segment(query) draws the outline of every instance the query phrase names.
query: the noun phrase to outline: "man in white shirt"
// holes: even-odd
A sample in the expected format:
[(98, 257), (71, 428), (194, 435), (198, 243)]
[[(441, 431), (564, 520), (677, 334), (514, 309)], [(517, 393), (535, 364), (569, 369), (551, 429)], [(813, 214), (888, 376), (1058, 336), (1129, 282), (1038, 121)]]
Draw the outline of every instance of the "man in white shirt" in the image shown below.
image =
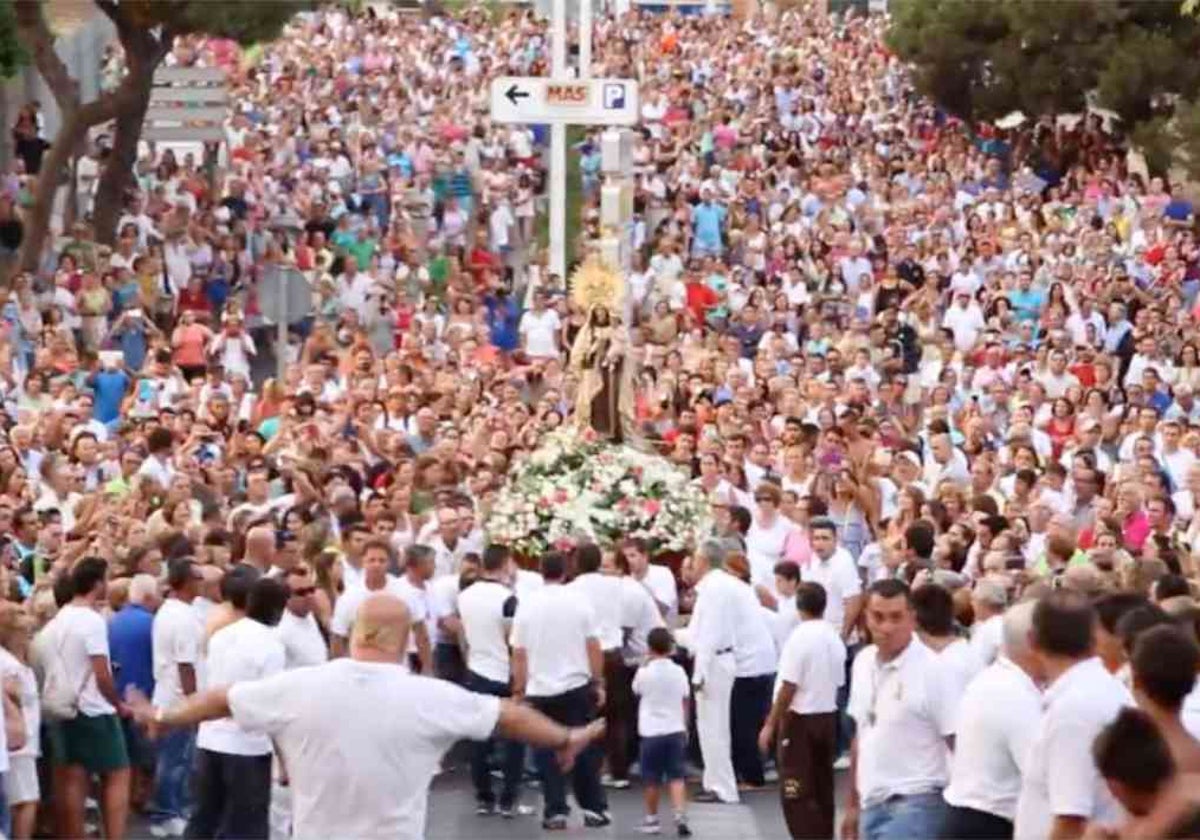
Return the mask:
[(834, 835), (835, 811), (833, 763), (836, 757), (837, 719), (837, 691), (845, 679), (846, 648), (837, 632), (823, 618), (826, 605), (826, 592), (820, 584), (806, 581), (798, 586), (795, 596), (796, 610), (800, 620), (783, 647), (778, 667), (778, 690), (770, 712), (759, 735), (759, 748), (766, 755), (773, 739), (778, 743), (777, 761), (782, 808), (789, 833), (794, 837), (830, 837)]
[(51, 682), (61, 683), (69, 695), (74, 697), (75, 717), (48, 723), (47, 733), (48, 756), (54, 772), (56, 835), (62, 837), (84, 837), (85, 800), (91, 775), (101, 776), (100, 795), (108, 806), (103, 812), (103, 832), (106, 837), (124, 837), (128, 811), (130, 780), (129, 759), (117, 712), (124, 707), (114, 685), (110, 664), (107, 628), (98, 606), (106, 601), (107, 563), (101, 558), (87, 557), (78, 561), (71, 571), (72, 598), (45, 629), (48, 654), (39, 664), (44, 676), (43, 699), (51, 694)]
[[(197, 756), (195, 772), (195, 806), (186, 830), (187, 837), (213, 837), (268, 838), (272, 767), (272, 744), (269, 736), (250, 732), (229, 718), (201, 722), (197, 735)], [(215, 632), (208, 642), (207, 680), (214, 686), (264, 679), (284, 671), (287, 657), (276, 630), (289, 596), (287, 588), (276, 579), (264, 576), (255, 581), (250, 589), (245, 616)]]
[[(433, 676), (433, 666), (431, 636), (436, 619), (433, 613), (427, 586), (434, 574), (435, 558), (433, 549), (423, 545), (411, 545), (405, 549), (403, 573), (397, 582), (395, 591), (405, 602), (409, 609), (412, 628), (409, 638), (409, 666), (416, 672)], [(368, 550), (373, 546), (377, 552), (382, 547), (390, 552), (390, 545), (386, 539), (380, 539), (377, 543), (368, 541)]]
[[(327, 646), (313, 611), (313, 598), (316, 588), (310, 568), (302, 562), (288, 570), (285, 577), (289, 598), (277, 629), (285, 654), (285, 669), (289, 670), (323, 664), (328, 660)], [(293, 824), (292, 792), (286, 777), (286, 769), (278, 761), (273, 773), (269, 818), (272, 837), (291, 837)]]
[(1009, 609), (1002, 617), (1002, 649), (997, 659), (969, 684), (958, 705), (954, 754), (951, 761), (950, 782), (944, 793), (949, 809), (942, 836), (960, 838), (1011, 837), (1018, 798), (1030, 746), (1042, 711), (1042, 698), (1036, 682), (1040, 677), (1039, 665), (1029, 646), (1034, 601), (1025, 601)]
[[(152, 630), (153, 669), (155, 679), (153, 701), (155, 705), (173, 705), (196, 692), (200, 683), (200, 673), (204, 640), (204, 624), (191, 605), (199, 592), (201, 582), (199, 570), (190, 558), (179, 558), (169, 563), (167, 579), (171, 592), (155, 615)], [(181, 728), (163, 738), (156, 746), (155, 791), (151, 814), (151, 832), (156, 836), (181, 836), (186, 826), (186, 811), (195, 740), (195, 729)]]
[(809, 526), (809, 537), (813, 552), (812, 561), (801, 570), (802, 580), (820, 583), (826, 592), (827, 602), (824, 618), (839, 634), (844, 641), (848, 640), (856, 624), (863, 605), (862, 585), (853, 558), (846, 549), (838, 545), (836, 525), (831, 519), (823, 517), (812, 520)]
[(970, 642), (980, 660), (985, 667), (994, 662), (1000, 651), (1002, 634), (1003, 617), (1007, 603), (1007, 592), (1003, 581), (987, 577), (977, 581), (971, 593), (971, 601), (975, 620), (971, 628)]
[(731, 695), (736, 674), (735, 652), (740, 598), (739, 581), (724, 570), (728, 550), (722, 541), (706, 540), (689, 560), (686, 572), (692, 583), (696, 598), (687, 632), (687, 644), (693, 655), (693, 683), (695, 687), (697, 727), (704, 767), (701, 794), (695, 799), (737, 804), (739, 798), (731, 752)]
[(559, 332), (561, 328), (561, 322), (556, 312), (546, 307), (546, 297), (544, 293), (534, 293), (533, 308), (522, 315), (518, 328), (522, 342), (522, 346), (528, 356), (533, 359), (557, 358), (559, 354)]
[(589, 604), (598, 622), (599, 638), (604, 660), (604, 691), (606, 699), (604, 711), (606, 721), (605, 756), (610, 775), (605, 781), (612, 786), (623, 788), (629, 786), (625, 775), (612, 772), (614, 768), (619, 770), (625, 762), (626, 740), (624, 736), (624, 723), (631, 715), (632, 696), (622, 683), (624, 671), (621, 650), (623, 637), (622, 624), (622, 583), (611, 560), (607, 565), (599, 547), (593, 544), (585, 544), (578, 547), (574, 557), (576, 576), (567, 588), (579, 592)]
[[(385, 591), (406, 601), (411, 611), (416, 607), (414, 622), (425, 629), (426, 611), (408, 588), (404, 587), (399, 579), (387, 573), (391, 555), (390, 547), (385, 539), (371, 538), (366, 543), (361, 560), (362, 586), (348, 586), (336, 602), (330, 624), (330, 657), (335, 658), (346, 655), (354, 618), (360, 606), (372, 593)], [(413, 642), (411, 636), (416, 634), (410, 634), (410, 646)], [(419, 633), (427, 633), (422, 629)]]
[(844, 809), (843, 836), (857, 835), (867, 839), (937, 837), (946, 807), (941, 794), (948, 780), (947, 745), (954, 723), (947, 697), (939, 678), (936, 656), (915, 634), (915, 616), (908, 587), (896, 578), (877, 581), (869, 588), (866, 607), (867, 623), (874, 643), (859, 651), (852, 666), (849, 712), (858, 727), (851, 747), (852, 779)]
[(289, 598), (277, 629), (285, 651), (285, 667), (290, 669), (321, 664), (328, 660), (328, 650), (313, 610), (313, 597), (317, 589), (310, 568), (305, 564), (298, 564), (288, 571), (286, 576)]
[(1083, 594), (1059, 589), (1037, 602), (1032, 617), (1032, 648), (1047, 683), (1043, 715), (1035, 731), (1018, 801), (1014, 836), (1018, 838), (1080, 837), (1091, 821), (1103, 827), (1120, 820), (1121, 810), (1097, 770), (1092, 757), (1092, 744), (1099, 732), (1126, 706), (1133, 705), (1133, 699), (1126, 687), (1108, 672), (1095, 653), (1095, 610)]
[(647, 543), (639, 538), (631, 538), (624, 541), (622, 548), (622, 553), (629, 567), (628, 571), (629, 577), (647, 588), (657, 605), (662, 616), (667, 620), (673, 620), (678, 611), (678, 595), (675, 577), (669, 568), (651, 563)]
[[(511, 668), (508, 638), (518, 601), (507, 584), (513, 563), (509, 550), (504, 546), (490, 545), (483, 553), (480, 577), (459, 594), (458, 609), (467, 649), (467, 670), (465, 688), (476, 693), (505, 698), (510, 697)], [(477, 813), (484, 816), (496, 813), (497, 807), (489, 761), (496, 743), (491, 738), (472, 744), (471, 769), (477, 804)], [(503, 781), (499, 801), (499, 812), (506, 817), (515, 816), (524, 759), (524, 745), (517, 741), (502, 741), (501, 745)]]
[[(912, 599), (920, 641), (936, 654), (938, 668), (952, 719), (956, 715), (958, 703), (967, 685), (983, 668), (983, 664), (968, 640), (956, 634), (954, 622), (954, 601), (948, 589), (936, 583), (921, 582), (916, 584), (912, 592)], [(918, 580), (928, 577), (927, 573), (919, 576)], [(956, 731), (952, 727), (950, 735)]]
[(743, 790), (761, 790), (765, 785), (763, 758), (757, 747), (757, 736), (770, 710), (772, 692), (778, 660), (778, 655), (772, 630), (775, 615), (762, 606), (751, 584), (736, 579), (738, 612), (735, 616), (735, 678), (730, 699), (730, 712), (732, 759), (736, 778)]
[(398, 664), (406, 649), (409, 621), (406, 606), (396, 597), (380, 593), (364, 602), (355, 620), (350, 657), (262, 679), (215, 687), (176, 707), (163, 709), (136, 702), (135, 717), (151, 730), (228, 717), (248, 731), (271, 737), (286, 759), (295, 806), (295, 838), (388, 837), (415, 840), (424, 837), (428, 788), (444, 752), (459, 739), (479, 740), (495, 734), (556, 751), (559, 763), (567, 768), (600, 732), (599, 725), (576, 729), (561, 727), (529, 708), (507, 700), (471, 693), (444, 681), (414, 676)]
[[(589, 602), (578, 587), (562, 585), (566, 575), (566, 558), (558, 552), (544, 554), (540, 568), (546, 585), (518, 604), (511, 633), (514, 700), (527, 697), (532, 706), (550, 719), (567, 726), (583, 727), (596, 716), (596, 709), (604, 703), (603, 675), (604, 665), (599, 622)], [(603, 827), (611, 824), (605, 792), (600, 782), (601, 751), (596, 746), (581, 752), (572, 771), (574, 791), (587, 827)], [(543, 829), (560, 831), (566, 827), (569, 810), (566, 801), (565, 779), (548, 749), (536, 750), (535, 760), (543, 781)]]

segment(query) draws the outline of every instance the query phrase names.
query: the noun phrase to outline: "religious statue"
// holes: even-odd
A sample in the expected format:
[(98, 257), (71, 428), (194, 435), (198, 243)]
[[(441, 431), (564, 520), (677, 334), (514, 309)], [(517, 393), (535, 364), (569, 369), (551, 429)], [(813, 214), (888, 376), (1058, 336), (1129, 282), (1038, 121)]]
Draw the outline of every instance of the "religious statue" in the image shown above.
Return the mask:
[(587, 319), (575, 340), (570, 353), (570, 368), (578, 380), (575, 403), (574, 422), (583, 427), (590, 427), (598, 434), (615, 442), (630, 441), (637, 436), (633, 404), (632, 367), (627, 357), (628, 343), (626, 330), (618, 314), (623, 290), (622, 278), (596, 261), (588, 260), (577, 272), (572, 281), (572, 298), (576, 304), (587, 311)]

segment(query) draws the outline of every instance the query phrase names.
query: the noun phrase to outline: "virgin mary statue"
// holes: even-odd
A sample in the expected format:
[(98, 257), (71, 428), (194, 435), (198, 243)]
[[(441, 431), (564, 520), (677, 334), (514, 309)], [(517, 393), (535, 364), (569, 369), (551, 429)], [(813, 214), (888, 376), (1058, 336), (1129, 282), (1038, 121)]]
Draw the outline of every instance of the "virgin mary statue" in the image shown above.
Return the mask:
[(575, 401), (574, 422), (581, 427), (590, 427), (598, 434), (615, 442), (631, 442), (636, 435), (631, 366), (627, 356), (628, 347), (626, 330), (615, 313), (620, 301), (623, 285), (621, 278), (596, 261), (588, 260), (577, 272), (572, 281), (572, 300), (589, 314), (573, 345), (568, 363), (578, 382)]
[(634, 434), (634, 413), (630, 366), (627, 362), (625, 333), (619, 321), (603, 306), (597, 305), (589, 310), (587, 321), (576, 338), (571, 351), (570, 366), (578, 378), (575, 408), (576, 422), (615, 442), (622, 442)]

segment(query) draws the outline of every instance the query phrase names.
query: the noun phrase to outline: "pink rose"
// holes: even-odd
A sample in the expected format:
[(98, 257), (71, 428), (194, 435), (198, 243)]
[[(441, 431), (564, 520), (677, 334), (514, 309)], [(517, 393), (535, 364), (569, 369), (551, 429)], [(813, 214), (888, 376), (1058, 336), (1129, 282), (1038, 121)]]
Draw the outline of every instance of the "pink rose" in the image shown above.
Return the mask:
[(643, 502), (643, 509), (646, 514), (650, 516), (656, 516), (661, 509), (661, 503), (655, 499), (648, 499)]

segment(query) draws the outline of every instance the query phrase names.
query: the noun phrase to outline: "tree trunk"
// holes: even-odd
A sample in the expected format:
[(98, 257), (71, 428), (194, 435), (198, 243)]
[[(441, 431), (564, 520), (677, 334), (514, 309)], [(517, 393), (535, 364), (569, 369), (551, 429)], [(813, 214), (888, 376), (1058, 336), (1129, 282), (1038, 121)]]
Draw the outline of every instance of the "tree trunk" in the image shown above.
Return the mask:
[(63, 183), (62, 176), (70, 160), (73, 151), (82, 139), (87, 127), (79, 119), (77, 114), (62, 114), (63, 123), (43, 159), (40, 172), (37, 177), (32, 206), (25, 217), (24, 233), (19, 254), (19, 265), (23, 271), (36, 271), (40, 266), (46, 240), (50, 230), (50, 222), (58, 187)]
[(125, 192), (133, 182), (133, 168), (136, 161), (138, 144), (149, 105), (153, 74), (151, 70), (135, 95), (121, 107), (116, 117), (112, 150), (101, 174), (96, 193), (93, 220), (93, 230), (96, 241), (105, 244), (114, 244), (117, 234), (116, 227), (122, 211)]

